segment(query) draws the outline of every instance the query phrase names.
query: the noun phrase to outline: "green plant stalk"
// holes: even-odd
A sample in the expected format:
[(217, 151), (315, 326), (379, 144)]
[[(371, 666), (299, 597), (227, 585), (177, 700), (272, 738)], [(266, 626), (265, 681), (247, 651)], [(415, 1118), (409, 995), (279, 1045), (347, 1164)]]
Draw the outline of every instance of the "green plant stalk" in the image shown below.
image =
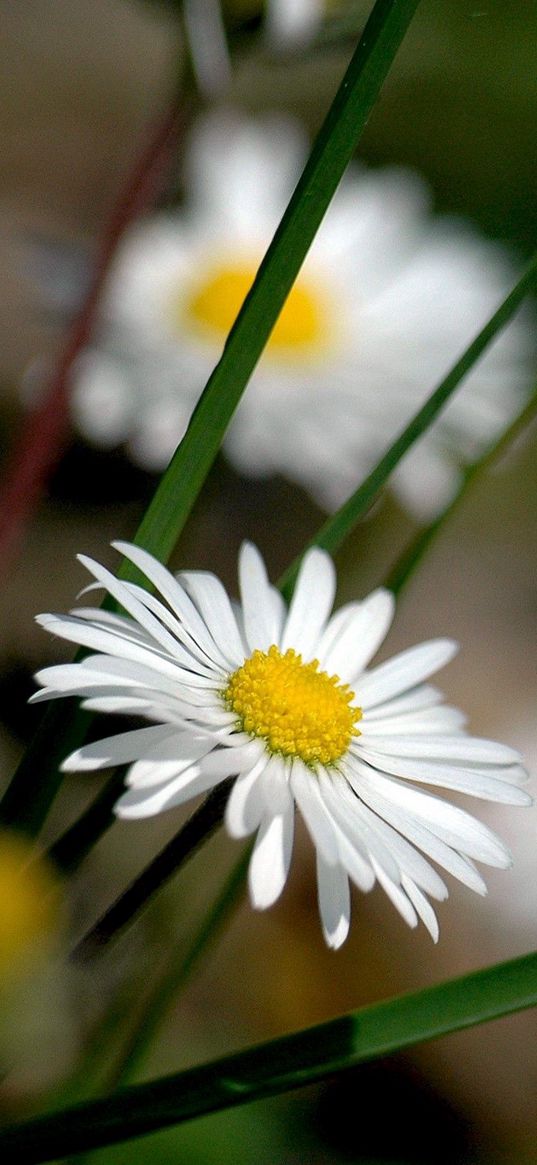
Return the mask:
[[(331, 107), (320, 130), (303, 173), (225, 345), (225, 349), (193, 413), (188, 429), (157, 489), (133, 540), (162, 561), (167, 561), (206, 478), (235, 409), (264, 348), (332, 198), (355, 149), (400, 44), (418, 6), (420, 0), (377, 0)], [(0, 803), (0, 824), (37, 835), (61, 782), (57, 757), (67, 753), (64, 743), (68, 733), (77, 744), (85, 737), (84, 721), (67, 723), (65, 708), (51, 706)], [(132, 564), (123, 563), (119, 577), (145, 583)]]
[[(229, 422), (252, 373), (255, 368), (363, 131), (389, 69), (420, 0), (377, 0), (339, 89), (316, 139), (302, 175), (227, 340), (223, 355), (213, 372), (195, 409), (185, 436), (161, 482), (135, 537), (135, 542), (164, 560), (169, 557), (216, 455)], [(132, 564), (125, 564), (123, 577), (134, 577)]]
[[(335, 514), (326, 521), (307, 546), (320, 546), (331, 553), (337, 550), (349, 533), (371, 506), (393, 470), (413, 444), (427, 429), (436, 418), (464, 377), (477, 362), (496, 335), (503, 329), (516, 313), (526, 296), (537, 288), (537, 254), (535, 254), (520, 280), (472, 342), (359, 487)], [(290, 598), (304, 551), (290, 566), (279, 583), (284, 597)]]
[(244, 887), (244, 881), (251, 855), (252, 846), (248, 845), (239, 859), (233, 866), (217, 898), (205, 915), (186, 954), (178, 961), (176, 950), (169, 959), (163, 973), (153, 988), (150, 995), (142, 1004), (124, 1047), (108, 1079), (108, 1089), (119, 1089), (131, 1081), (143, 1063), (155, 1035), (158, 1031), (170, 1007), (207, 950), (216, 940), (225, 923), (238, 905), (239, 896)]
[(459, 507), (470, 488), (508, 448), (515, 439), (537, 415), (537, 389), (531, 396), (524, 408), (496, 442), (477, 460), (464, 468), (462, 483), (456, 495), (440, 514), (429, 524), (418, 532), (414, 539), (395, 562), (386, 579), (384, 585), (398, 596), (413, 574), (446, 522)]
[(179, 869), (216, 830), (221, 824), (232, 779), (227, 779), (214, 787), (205, 799), (194, 811), (181, 828), (132, 882), (80, 941), (71, 957), (76, 961), (84, 961), (100, 952), (112, 937), (116, 937), (148, 903), (153, 894)]
[(88, 807), (74, 823), (66, 829), (46, 851), (46, 857), (64, 874), (72, 873), (78, 868), (92, 847), (115, 821), (114, 807), (123, 789), (126, 766), (120, 766), (104, 784), (100, 791)]
[(371, 1005), (348, 1015), (176, 1074), (125, 1089), (120, 1093), (15, 1125), (0, 1134), (0, 1157), (4, 1165), (32, 1165), (124, 1141), (206, 1114), (303, 1087), (361, 1063), (431, 1039), (534, 1006), (537, 1002), (537, 954), (530, 954), (420, 991)]

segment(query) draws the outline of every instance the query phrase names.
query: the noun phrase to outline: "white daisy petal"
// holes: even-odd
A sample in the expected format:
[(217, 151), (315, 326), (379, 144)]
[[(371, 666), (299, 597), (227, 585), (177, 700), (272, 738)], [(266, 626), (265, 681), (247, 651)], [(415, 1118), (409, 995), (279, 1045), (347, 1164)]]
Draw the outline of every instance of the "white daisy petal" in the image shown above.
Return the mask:
[[(158, 710), (150, 701), (132, 696), (126, 697), (109, 694), (84, 699), (81, 706), (88, 711), (115, 714), (137, 715), (151, 718), (151, 708), (157, 712), (155, 718), (159, 719)], [(84, 694), (78, 691), (79, 696)]]
[(317, 653), (323, 669), (330, 670), (329, 659), (331, 651), (361, 608), (362, 604), (357, 602), (351, 602), (344, 605), (331, 615), (326, 626), (319, 639), (317, 647)]
[(263, 751), (258, 741), (253, 741), (237, 747), (224, 747), (211, 753), (201, 762), (200, 767), (204, 773), (212, 775), (217, 780), (226, 777), (239, 774), (249, 769), (250, 765), (255, 765), (259, 759), (263, 755)]
[(245, 635), (250, 649), (266, 650), (273, 644), (279, 643), (281, 634), (282, 624), (283, 602), (280, 596), (269, 583), (263, 561), (256, 547), (249, 543), (244, 543), (241, 549), (239, 559), (239, 575)]
[(213, 746), (211, 738), (206, 735), (196, 737), (185, 731), (182, 735), (176, 734), (160, 742), (147, 752), (142, 760), (138, 760), (130, 767), (126, 783), (131, 787), (147, 788), (170, 780), (206, 756)]
[(177, 645), (174, 637), (167, 632), (159, 620), (146, 609), (145, 604), (136, 597), (134, 590), (118, 579), (109, 571), (85, 555), (77, 555), (78, 559), (95, 578), (124, 609), (159, 645), (169, 652), (174, 653)]
[(328, 946), (334, 949), (338, 949), (346, 939), (350, 923), (350, 895), (348, 877), (346, 872), (340, 864), (332, 865), (325, 861), (320, 850), (317, 850), (317, 877), (319, 906), (324, 936)]
[(116, 653), (124, 659), (147, 665), (169, 677), (175, 678), (178, 683), (184, 678), (189, 684), (194, 684), (200, 687), (214, 687), (214, 681), (193, 671), (187, 671), (182, 667), (162, 655), (153, 648), (143, 647), (129, 638), (125, 638), (117, 632), (111, 632), (68, 616), (58, 616), (51, 614), (37, 616), (37, 622), (53, 634), (83, 646), (91, 648), (98, 652), (112, 655)]
[(439, 928), (437, 919), (433, 909), (425, 896), (419, 889), (411, 879), (404, 875), (402, 882), (402, 886), (416, 911), (424, 923), (435, 943), (439, 940)]
[(248, 836), (258, 828), (266, 810), (260, 778), (269, 762), (266, 757), (262, 757), (249, 769), (244, 770), (238, 777), (233, 786), (227, 801), (225, 819), (228, 832), (233, 838), (242, 838)]
[(251, 902), (254, 908), (262, 910), (272, 905), (279, 898), (287, 879), (292, 853), (294, 829), (294, 809), (292, 802), (286, 813), (273, 816), (267, 815), (261, 823), (249, 866), (248, 878)]
[(139, 568), (170, 605), (180, 621), (184, 622), (186, 628), (192, 637), (204, 650), (209, 657), (225, 666), (227, 662), (225, 656), (220, 652), (206, 625), (183, 588), (170, 572), (160, 563), (145, 551), (138, 547), (121, 541), (117, 541), (112, 544), (121, 554)]
[(404, 920), (411, 928), (415, 928), (418, 923), (418, 916), (411, 901), (403, 889), (391, 881), (380, 867), (374, 863), (375, 872), (381, 885), (393, 904)]
[[(146, 646), (152, 643), (152, 638), (146, 631), (127, 616), (120, 615), (115, 612), (107, 611), (103, 608), (78, 607), (69, 613), (90, 622), (96, 622), (103, 626), (117, 629), (124, 635), (137, 640)], [(100, 589), (100, 584), (94, 583), (84, 588), (79, 594), (79, 599), (91, 590)]]
[(292, 647), (303, 656), (305, 661), (311, 659), (315, 654), (318, 640), (330, 613), (335, 593), (335, 571), (332, 561), (326, 553), (314, 547), (305, 555), (299, 572), (285, 625), (283, 630), (281, 648), (283, 652)]
[(205, 650), (179, 620), (152, 594), (133, 584), (128, 584), (131, 592), (139, 597), (143, 605), (158, 616), (158, 620), (171, 630), (173, 638), (185, 647), (174, 646), (171, 653), (187, 667), (191, 667), (194, 658), (196, 670), (201, 674), (212, 676), (222, 673), (222, 666), (215, 657), (219, 654), (216, 645), (211, 645), (210, 650)]
[(297, 760), (293, 763), (290, 780), (291, 788), (312, 839), (316, 848), (322, 855), (325, 862), (330, 865), (338, 864), (338, 851), (337, 838), (334, 826), (322, 800), (314, 777), (304, 764)]
[(447, 896), (447, 889), (443, 881), (418, 850), (411, 845), (401, 836), (380, 816), (371, 812), (367, 805), (362, 802), (360, 806), (360, 813), (364, 823), (370, 825), (371, 829), (377, 834), (396, 863), (397, 875), (393, 878), (390, 869), (383, 860), (379, 860), (378, 854), (374, 855), (379, 864), (394, 883), (398, 884), (402, 879), (404, 875), (408, 875), (433, 897), (442, 900)]
[(126, 763), (145, 756), (156, 746), (177, 735), (177, 728), (166, 725), (157, 725), (127, 732), (86, 745), (74, 751), (62, 764), (62, 769), (67, 772), (84, 771), (91, 771)]
[(347, 836), (336, 826), (338, 841), (338, 846), (341, 862), (354, 884), (363, 892), (369, 892), (373, 887), (376, 880), (374, 871), (370, 863), (370, 858), (364, 858)]
[(408, 780), (461, 791), (475, 797), (508, 804), (531, 805), (532, 799), (525, 789), (519, 788), (519, 781), (527, 779), (524, 770), (515, 766), (514, 781), (509, 780), (510, 768), (489, 769), (461, 767), (457, 768), (447, 764), (437, 764), (429, 761), (411, 760), (385, 756), (373, 759), (374, 753), (361, 752), (362, 759), (369, 761), (375, 770), (401, 777)]
[(400, 878), (400, 869), (396, 857), (384, 843), (378, 832), (372, 825), (371, 819), (367, 819), (363, 810), (363, 806), (358, 799), (351, 794), (343, 777), (332, 779), (321, 773), (319, 779), (320, 792), (333, 820), (337, 825), (339, 831), (352, 846), (353, 850), (370, 863), (374, 857), (377, 863), (382, 866), (393, 881), (398, 882)]
[(402, 695), (386, 701), (372, 708), (368, 708), (364, 713), (363, 724), (368, 727), (379, 720), (384, 721), (384, 717), (389, 718), (416, 712), (422, 709), (428, 709), (437, 705), (442, 702), (442, 693), (432, 685), (422, 684)]
[[(222, 675), (222, 668), (200, 647), (186, 630), (156, 598), (141, 588), (129, 583), (125, 585), (129, 594), (141, 601), (142, 608), (156, 613), (159, 623), (171, 629), (172, 637), (167, 637), (167, 651), (165, 646), (157, 646), (159, 636), (153, 636), (126, 618), (117, 617), (113, 622), (110, 618), (103, 618), (110, 613), (97, 610), (91, 615), (91, 609), (76, 609), (70, 613), (75, 617), (91, 621), (94, 627), (101, 627), (105, 630), (115, 629), (122, 637), (154, 650), (164, 656), (173, 655), (174, 659), (188, 670), (195, 669), (196, 674), (203, 675), (214, 681), (218, 675)], [(85, 588), (83, 594), (90, 588)]]
[[(423, 823), (434, 833), (448, 844), (477, 860), (494, 866), (506, 867), (512, 863), (509, 852), (499, 838), (481, 822), (460, 808), (429, 794), (402, 784), (394, 779), (375, 774), (373, 783), (385, 797)], [(360, 782), (368, 780), (364, 775)]]
[(520, 762), (520, 754), (508, 746), (492, 741), (467, 736), (462, 734), (451, 737), (428, 735), (404, 735), (398, 736), (389, 734), (384, 737), (379, 733), (372, 738), (367, 750), (368, 755), (380, 757), (386, 754), (414, 758), (427, 758), (433, 760), (444, 758), (455, 763), (474, 763), (504, 765)]
[(376, 813), (400, 832), (449, 873), (476, 892), (482, 895), (486, 893), (485, 883), (470, 860), (458, 853), (429, 830), (426, 825), (394, 806), (387, 797), (381, 797), (372, 789), (360, 784), (356, 789)]
[(397, 735), (414, 732), (436, 734), (450, 732), (460, 732), (464, 727), (467, 721), (466, 716), (458, 709), (445, 706), (426, 708), (393, 716), (387, 716), (380, 721), (369, 721), (369, 717), (364, 717), (359, 725), (362, 736), (367, 738), (383, 736), (390, 734)]
[(244, 658), (244, 648), (229, 599), (221, 582), (213, 575), (208, 572), (181, 572), (181, 579), (200, 612), (215, 641), (231, 667), (238, 667)]
[(366, 709), (384, 702), (418, 684), (449, 662), (458, 650), (458, 644), (449, 639), (437, 639), (408, 649), (360, 677), (357, 693), (357, 699), (361, 707)]
[(358, 608), (331, 648), (324, 657), (320, 653), (322, 666), (330, 673), (340, 674), (352, 684), (382, 643), (392, 622), (395, 608), (395, 600), (390, 591), (379, 589), (371, 594)]
[(133, 787), (121, 796), (116, 805), (115, 812), (118, 817), (125, 819), (145, 818), (178, 806), (190, 799), (213, 788), (219, 781), (206, 774), (200, 773), (199, 765), (192, 765), (171, 780), (165, 780), (159, 787)]

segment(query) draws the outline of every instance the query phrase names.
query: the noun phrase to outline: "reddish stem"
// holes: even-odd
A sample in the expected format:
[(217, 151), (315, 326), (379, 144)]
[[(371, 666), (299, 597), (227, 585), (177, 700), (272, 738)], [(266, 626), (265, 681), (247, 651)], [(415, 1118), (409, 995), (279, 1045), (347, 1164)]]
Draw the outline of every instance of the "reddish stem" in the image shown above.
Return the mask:
[(68, 440), (70, 425), (68, 405), (70, 371), (76, 358), (92, 334), (103, 286), (122, 235), (131, 222), (156, 200), (168, 171), (173, 143), (177, 136), (180, 124), (179, 102), (176, 97), (156, 123), (117, 199), (99, 242), (89, 286), (83, 301), (69, 326), (64, 343), (39, 405), (25, 420), (22, 431), (11, 453), (1, 493), (2, 503), (0, 514), (0, 569), (5, 570), (21, 539), (23, 531)]

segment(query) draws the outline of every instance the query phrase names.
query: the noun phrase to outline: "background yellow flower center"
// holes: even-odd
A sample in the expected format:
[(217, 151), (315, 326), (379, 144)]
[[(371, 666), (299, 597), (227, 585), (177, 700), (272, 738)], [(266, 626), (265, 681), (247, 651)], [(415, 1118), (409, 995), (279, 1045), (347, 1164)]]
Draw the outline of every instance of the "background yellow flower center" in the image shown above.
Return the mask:
[(33, 847), (21, 836), (0, 830), (0, 985), (12, 976), (19, 974), (22, 965), (30, 965), (39, 959), (47, 946), (52, 942), (59, 927), (60, 917), (60, 887), (50, 866), (42, 859), (36, 859)]
[[(187, 301), (186, 315), (198, 328), (222, 338), (227, 335), (254, 280), (255, 267), (222, 265), (209, 272), (203, 280), (199, 282)], [(315, 287), (300, 281), (293, 286), (268, 342), (267, 348), (275, 351), (287, 349), (301, 349), (313, 346), (323, 338), (323, 305)]]
[(304, 664), (300, 655), (290, 648), (283, 655), (274, 644), (266, 653), (256, 650), (248, 660), (231, 675), (224, 693), (225, 702), (239, 717), (242, 729), (251, 734), (265, 739), (270, 750), (288, 756), (299, 756), (307, 765), (316, 762), (327, 765), (335, 763), (347, 749), (353, 735), (360, 735), (355, 725), (362, 717), (361, 709), (349, 706), (355, 697), (348, 685), (340, 683), (339, 677), (319, 670), (319, 661)]

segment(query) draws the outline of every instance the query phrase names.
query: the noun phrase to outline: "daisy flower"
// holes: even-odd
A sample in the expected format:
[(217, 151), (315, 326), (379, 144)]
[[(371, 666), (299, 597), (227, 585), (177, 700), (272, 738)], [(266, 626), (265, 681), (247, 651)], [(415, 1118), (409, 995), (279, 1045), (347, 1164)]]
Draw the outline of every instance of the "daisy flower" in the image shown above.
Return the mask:
[[(357, 164), (349, 169), (286, 303), (226, 437), (223, 451), (242, 474), (258, 476), (280, 473), (305, 487), (324, 509), (336, 508), (350, 495), (496, 307), (516, 278), (508, 254), (461, 222), (432, 216), (428, 188), (416, 174), (396, 167), (370, 171)], [(81, 356), (74, 373), (73, 408), (77, 425), (89, 440), (106, 447), (124, 444), (134, 460), (149, 470), (162, 470), (178, 444), (291, 193), (306, 154), (306, 143), (296, 123), (277, 117), (249, 122), (227, 112), (205, 117), (194, 129), (185, 163), (186, 203), (184, 209), (147, 218), (131, 230), (119, 251), (104, 299), (98, 342)], [(437, 421), (396, 470), (392, 482), (399, 497), (418, 517), (427, 519), (449, 500), (458, 485), (461, 464), (474, 458), (508, 423), (530, 386), (530, 330), (520, 320), (501, 333)]]
[(8, 983), (20, 981), (21, 976), (42, 964), (53, 949), (61, 928), (62, 912), (62, 898), (60, 884), (52, 867), (43, 857), (36, 857), (34, 844), (22, 835), (5, 829), (0, 829), (0, 989), (4, 989)]
[(48, 667), (36, 676), (42, 687), (33, 700), (79, 695), (88, 710), (141, 716), (151, 724), (82, 746), (64, 761), (65, 771), (95, 770), (128, 763), (127, 788), (115, 807), (122, 819), (144, 818), (178, 805), (234, 777), (224, 821), (235, 839), (257, 833), (248, 873), (252, 906), (262, 910), (276, 901), (286, 882), (291, 859), (296, 806), (300, 811), (316, 850), (319, 907), (326, 943), (337, 948), (347, 936), (350, 917), (350, 881), (366, 892), (378, 881), (407, 923), (414, 928), (420, 917), (436, 941), (439, 926), (428, 898), (443, 900), (449, 893), (436, 865), (481, 894), (486, 888), (475, 862), (506, 868), (511, 860), (504, 843), (475, 817), (420, 787), (425, 784), (511, 804), (530, 804), (519, 754), (508, 746), (466, 735), (462, 713), (443, 704), (441, 693), (427, 680), (453, 657), (457, 644), (445, 638), (424, 642), (371, 669), (370, 661), (387, 633), (394, 611), (393, 595), (382, 589), (331, 614), (336, 574), (330, 556), (315, 548), (306, 553), (288, 611), (279, 592), (269, 582), (261, 556), (252, 544), (243, 544), (239, 559), (240, 605), (233, 605), (217, 577), (208, 572), (185, 572), (175, 577), (144, 550), (119, 542), (114, 546), (144, 573), (157, 595), (118, 579), (96, 561), (80, 556), (97, 586), (104, 587), (123, 608), (125, 615), (84, 607), (68, 615), (44, 614), (37, 619), (48, 631), (92, 650), (82, 662)]
[(321, 0), (266, 0), (265, 9), (265, 29), (268, 40), (275, 47), (283, 49), (302, 47), (312, 39), (321, 24), (326, 4)]

